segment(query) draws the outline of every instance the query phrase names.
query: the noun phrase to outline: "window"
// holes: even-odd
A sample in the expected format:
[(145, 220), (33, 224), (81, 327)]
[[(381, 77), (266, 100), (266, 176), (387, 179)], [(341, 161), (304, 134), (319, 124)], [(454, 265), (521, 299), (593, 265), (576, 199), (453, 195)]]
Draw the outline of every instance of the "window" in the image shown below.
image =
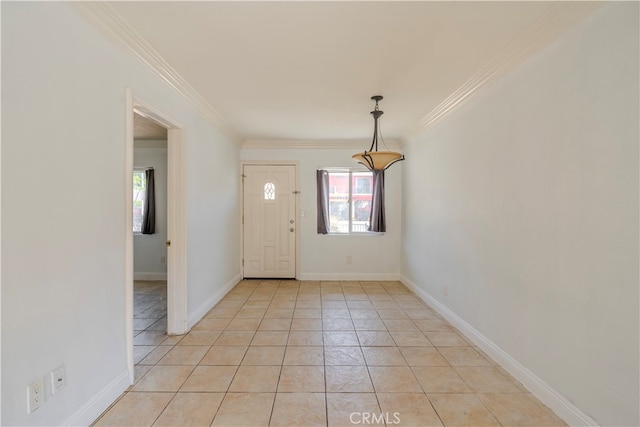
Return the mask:
[(329, 220), (328, 229), (329, 233), (355, 233), (368, 232), (370, 215), (372, 202), (372, 184), (373, 178), (371, 172), (349, 171), (328, 171), (329, 205)]
[(267, 200), (275, 200), (275, 184), (270, 182), (267, 182), (264, 186), (264, 199)]
[(146, 180), (145, 170), (141, 169), (142, 170), (134, 170), (133, 177), (133, 233), (141, 233), (144, 216), (144, 210), (146, 189), (147, 185)]

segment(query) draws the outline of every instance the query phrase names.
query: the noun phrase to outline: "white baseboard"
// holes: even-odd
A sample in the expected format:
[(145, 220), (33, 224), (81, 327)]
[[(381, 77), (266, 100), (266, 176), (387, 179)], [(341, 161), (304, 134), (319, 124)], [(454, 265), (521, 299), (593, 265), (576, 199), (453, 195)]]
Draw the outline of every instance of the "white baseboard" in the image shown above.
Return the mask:
[(298, 280), (329, 281), (340, 281), (338, 280), (347, 281), (395, 281), (400, 280), (400, 275), (396, 273), (300, 273), (297, 278)]
[(239, 273), (224, 285), (216, 292), (207, 299), (201, 305), (188, 315), (187, 323), (187, 330), (189, 330), (203, 318), (232, 288), (242, 280), (242, 275)]
[(129, 370), (126, 370), (120, 374), (110, 383), (90, 399), (87, 403), (82, 406), (69, 418), (60, 425), (67, 426), (89, 426), (111, 405), (124, 393), (131, 384), (131, 376)]
[(455, 327), (467, 338), (482, 350), (521, 383), (535, 396), (552, 410), (567, 423), (572, 426), (599, 426), (599, 424), (518, 361), (440, 302), (408, 278), (402, 275), (399, 279), (419, 297)]
[(153, 272), (134, 272), (134, 280), (154, 281), (158, 281), (167, 280), (167, 273)]

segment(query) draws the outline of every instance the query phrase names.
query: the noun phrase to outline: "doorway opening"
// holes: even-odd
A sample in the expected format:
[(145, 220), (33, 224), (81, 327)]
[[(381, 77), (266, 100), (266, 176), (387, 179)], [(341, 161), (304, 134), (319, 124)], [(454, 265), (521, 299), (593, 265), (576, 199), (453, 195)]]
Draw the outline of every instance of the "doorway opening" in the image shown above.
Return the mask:
[(167, 182), (167, 129), (156, 122), (134, 111), (133, 200), (133, 243), (134, 295), (133, 299), (134, 311), (133, 329), (134, 337), (134, 365), (138, 364), (153, 352), (159, 344), (166, 340), (167, 328)]
[[(129, 89), (127, 95), (125, 181), (127, 185), (126, 205), (127, 209), (125, 258), (126, 289), (127, 356), (131, 383), (135, 380), (135, 363), (139, 362), (171, 335), (181, 335), (187, 332), (186, 223), (184, 196), (184, 148), (180, 124), (139, 97)], [(144, 214), (140, 197), (151, 180), (154, 186), (156, 226), (151, 233), (135, 233), (141, 224), (140, 214)]]

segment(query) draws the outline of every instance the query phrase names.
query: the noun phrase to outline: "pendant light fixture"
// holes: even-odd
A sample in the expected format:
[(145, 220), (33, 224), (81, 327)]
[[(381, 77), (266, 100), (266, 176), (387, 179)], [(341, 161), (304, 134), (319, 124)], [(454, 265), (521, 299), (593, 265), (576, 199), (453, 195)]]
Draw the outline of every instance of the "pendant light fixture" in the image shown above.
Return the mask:
[[(371, 114), (374, 118), (374, 130), (372, 143), (369, 151), (366, 151), (353, 155), (352, 158), (366, 167), (371, 171), (382, 171), (387, 169), (394, 163), (405, 159), (403, 154), (392, 151), (378, 151), (378, 140), (379, 124), (378, 120), (383, 113), (383, 111), (379, 110), (378, 102), (383, 99), (383, 96), (375, 95), (370, 98), (375, 101), (375, 107)], [(380, 137), (384, 145), (381, 134)]]

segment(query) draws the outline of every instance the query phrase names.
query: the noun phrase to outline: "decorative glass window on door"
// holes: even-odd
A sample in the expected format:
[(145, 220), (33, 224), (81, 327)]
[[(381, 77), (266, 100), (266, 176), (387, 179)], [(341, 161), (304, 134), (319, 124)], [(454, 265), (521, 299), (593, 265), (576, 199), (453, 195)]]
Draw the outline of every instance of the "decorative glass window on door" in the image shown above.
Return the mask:
[(264, 199), (267, 200), (275, 200), (275, 184), (270, 182), (267, 182), (264, 186)]

